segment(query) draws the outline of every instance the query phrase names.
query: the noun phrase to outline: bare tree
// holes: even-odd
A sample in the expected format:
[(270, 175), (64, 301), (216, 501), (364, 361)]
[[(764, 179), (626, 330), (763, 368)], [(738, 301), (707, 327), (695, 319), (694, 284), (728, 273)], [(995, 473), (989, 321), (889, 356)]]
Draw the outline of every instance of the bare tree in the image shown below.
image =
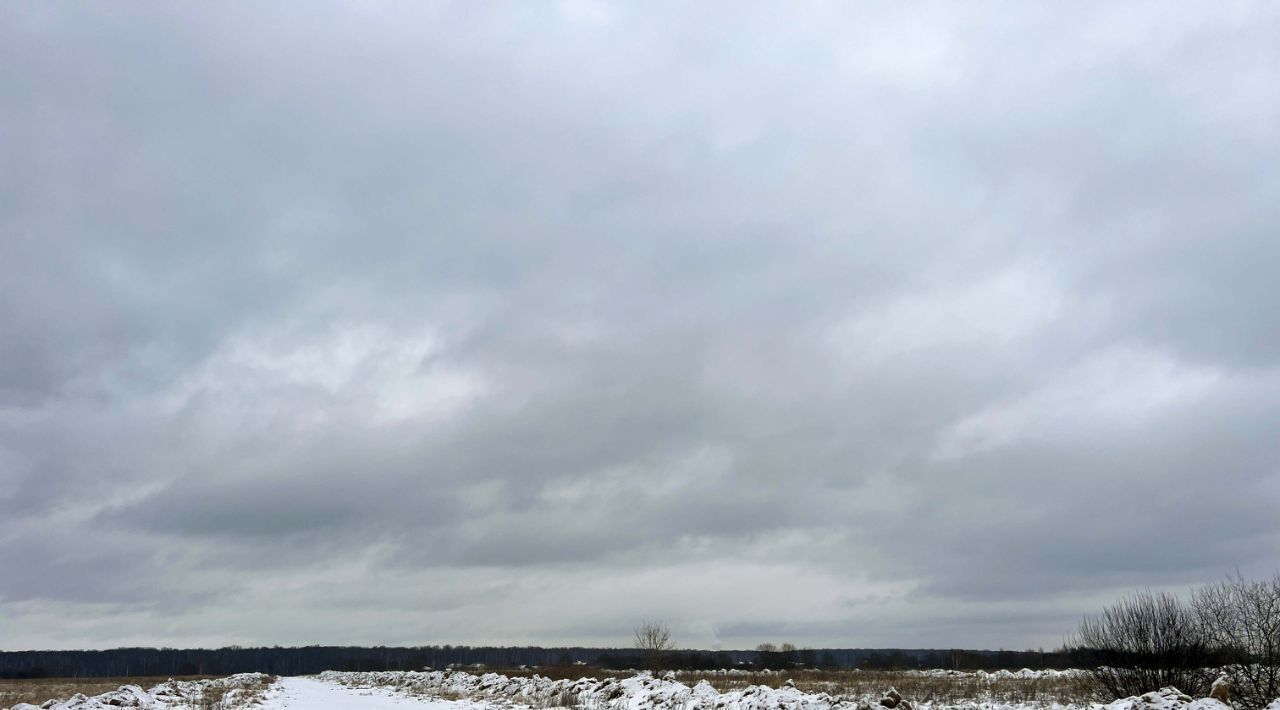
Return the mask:
[(1092, 655), (1094, 662), (1090, 675), (1099, 696), (1108, 699), (1141, 694), (1167, 686), (1174, 686), (1185, 692), (1201, 694), (1207, 691), (1214, 675), (1205, 669), (1210, 659), (1210, 645), (1193, 609), (1171, 594), (1146, 591), (1134, 594), (1107, 608), (1098, 617), (1086, 617), (1072, 641), (1075, 647)]
[(1195, 595), (1193, 603), (1204, 633), (1223, 663), (1236, 704), (1243, 710), (1255, 710), (1266, 706), (1271, 700), (1280, 696), (1280, 573), (1268, 581), (1251, 582), (1238, 576), (1200, 589)]
[(649, 664), (656, 670), (660, 665), (662, 657), (674, 649), (675, 644), (671, 637), (669, 628), (663, 621), (644, 621), (635, 628), (634, 644), (636, 649), (642, 652)]

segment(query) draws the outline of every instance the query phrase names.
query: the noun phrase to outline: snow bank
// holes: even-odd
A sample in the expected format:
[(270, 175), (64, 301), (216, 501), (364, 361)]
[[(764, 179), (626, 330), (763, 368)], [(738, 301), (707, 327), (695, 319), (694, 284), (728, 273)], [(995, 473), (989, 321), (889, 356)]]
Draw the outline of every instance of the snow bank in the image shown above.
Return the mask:
[(258, 673), (244, 673), (217, 679), (196, 681), (168, 680), (147, 691), (136, 685), (125, 685), (116, 690), (90, 697), (79, 693), (64, 701), (48, 701), (39, 706), (23, 703), (12, 706), (11, 710), (108, 710), (116, 708), (144, 708), (152, 710), (188, 710), (199, 707), (206, 693), (216, 692), (223, 695), (226, 707), (236, 707), (241, 699), (247, 699), (251, 690), (266, 687), (272, 680), (271, 676)]
[(603, 679), (553, 680), (539, 676), (514, 678), (492, 673), (478, 676), (463, 672), (377, 672), (359, 673), (327, 671), (321, 677), (325, 680), (351, 686), (373, 686), (394, 687), (410, 693), (438, 697), (465, 697), (470, 699), (543, 708), (573, 706), (598, 710), (840, 710), (871, 710), (871, 704), (831, 696), (825, 693), (807, 694), (790, 685), (775, 689), (763, 685), (721, 693), (704, 680), (691, 688), (675, 679), (673, 673), (658, 679), (647, 673), (624, 679), (609, 678)]
[(115, 690), (91, 698), (79, 693), (64, 702), (49, 701), (39, 706), (23, 703), (12, 706), (12, 710), (37, 710), (41, 708), (58, 710), (69, 709), (83, 710), (118, 707), (153, 708), (161, 707), (156, 699), (137, 685), (127, 685)]
[[(503, 676), (495, 673), (475, 675), (461, 671), (400, 672), (347, 672), (327, 671), (320, 676), (325, 681), (356, 687), (390, 687), (408, 694), (437, 698), (463, 698), (503, 706), (539, 708), (573, 707), (582, 710), (888, 710), (896, 706), (903, 710), (1062, 710), (1077, 708), (1092, 710), (1234, 710), (1230, 706), (1212, 698), (1194, 699), (1173, 687), (1108, 703), (1074, 706), (1040, 702), (1009, 704), (976, 701), (957, 704), (918, 702), (899, 696), (890, 688), (883, 698), (855, 698), (800, 691), (789, 681), (779, 688), (758, 685), (721, 693), (704, 680), (690, 688), (670, 673), (659, 679), (645, 673), (628, 678), (553, 680), (536, 675), (528, 678)], [(967, 676), (1008, 677), (1044, 677), (1050, 673), (1072, 674), (1080, 671), (1026, 671), (962, 674)], [(1266, 710), (1280, 710), (1279, 700)]]
[[(494, 673), (475, 675), (461, 671), (395, 672), (343, 672), (329, 671), (320, 676), (325, 680), (349, 686), (397, 688), (410, 694), (439, 698), (463, 698), (487, 701), (493, 704), (543, 708), (574, 707), (583, 710), (891, 710), (938, 710), (981, 707), (987, 710), (1044, 710), (1050, 706), (1043, 704), (1015, 706), (976, 702), (957, 706), (913, 702), (902, 698), (890, 687), (883, 696), (853, 697), (801, 691), (788, 681), (779, 688), (760, 685), (720, 692), (704, 680), (691, 687), (678, 681), (675, 674), (669, 673), (658, 679), (646, 672), (629, 678), (553, 680), (539, 676), (513, 678)], [(1136, 708), (1116, 708), (1113, 710), (1140, 710)]]
[(1218, 700), (1210, 698), (1194, 699), (1173, 687), (1166, 687), (1156, 691), (1150, 692), (1140, 696), (1134, 696), (1115, 701), (1105, 705), (1094, 705), (1097, 710), (1233, 710), (1231, 706), (1225, 704)]

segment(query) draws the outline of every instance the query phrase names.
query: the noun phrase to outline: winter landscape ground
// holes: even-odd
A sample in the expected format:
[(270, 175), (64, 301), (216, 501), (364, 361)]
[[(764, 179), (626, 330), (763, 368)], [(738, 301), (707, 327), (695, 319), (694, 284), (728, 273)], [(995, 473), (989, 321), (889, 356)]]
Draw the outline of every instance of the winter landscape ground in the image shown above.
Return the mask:
[[(745, 675), (756, 681), (763, 675), (728, 672), (654, 676), (649, 673), (612, 677), (553, 680), (539, 675), (526, 676), (431, 671), (344, 672), (328, 671), (317, 676), (280, 678), (256, 674), (240, 674), (226, 678), (189, 681), (169, 680), (147, 689), (131, 684), (94, 696), (54, 697), (39, 703), (26, 700), (9, 705), (12, 688), (0, 689), (0, 706), (16, 710), (105, 710), (122, 706), (155, 710), (232, 710), (243, 707), (264, 710), (497, 710), (551, 710), (559, 707), (580, 710), (1017, 710), (1231, 710), (1232, 706), (1210, 698), (1195, 699), (1170, 687), (1104, 704), (1068, 694), (1077, 671), (1023, 671), (1015, 672), (908, 671), (874, 674), (870, 681), (884, 684), (882, 690), (835, 693), (813, 689), (824, 681), (811, 675), (803, 684), (779, 672), (770, 684), (744, 684)], [(830, 687), (854, 688), (844, 678), (857, 673), (831, 673)], [(1017, 699), (1011, 692), (1044, 687), (1044, 693)], [(897, 691), (898, 686), (915, 690), (919, 695)], [(1279, 698), (1266, 710), (1280, 710)], [(957, 695), (958, 689), (967, 689), (969, 697)]]

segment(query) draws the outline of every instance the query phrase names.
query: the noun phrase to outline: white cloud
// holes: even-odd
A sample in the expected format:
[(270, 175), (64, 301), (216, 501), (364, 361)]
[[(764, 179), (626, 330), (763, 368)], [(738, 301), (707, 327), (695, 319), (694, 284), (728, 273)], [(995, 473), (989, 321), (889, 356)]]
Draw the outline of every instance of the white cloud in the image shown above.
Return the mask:
[(1179, 413), (1193, 407), (1223, 382), (1223, 374), (1213, 369), (1183, 365), (1159, 352), (1120, 346), (1092, 353), (1083, 361), (1060, 373), (1052, 373), (1034, 390), (970, 414), (941, 433), (934, 455), (942, 459), (953, 459), (1030, 439), (1066, 436), (1086, 439), (1089, 432), (1113, 434), (1119, 429), (1142, 427), (1155, 418)]
[(1022, 342), (1058, 321), (1075, 305), (1050, 272), (1033, 264), (1016, 264), (995, 273), (960, 282), (950, 281), (905, 285), (885, 302), (860, 308), (830, 329), (828, 336), (834, 351), (853, 362), (873, 364), (889, 362), (904, 356), (971, 350), (999, 355), (1002, 350), (1017, 348)]

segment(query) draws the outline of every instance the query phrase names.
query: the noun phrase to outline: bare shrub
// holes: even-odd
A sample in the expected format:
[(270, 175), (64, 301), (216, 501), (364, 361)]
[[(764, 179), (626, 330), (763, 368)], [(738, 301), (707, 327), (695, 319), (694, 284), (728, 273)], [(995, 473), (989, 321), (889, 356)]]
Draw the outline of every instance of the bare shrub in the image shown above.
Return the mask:
[(1098, 697), (1107, 699), (1138, 695), (1167, 686), (1173, 686), (1191, 694), (1204, 695), (1215, 675), (1204, 668), (1211, 661), (1210, 642), (1194, 610), (1169, 593), (1145, 591), (1136, 593), (1105, 609), (1100, 616), (1085, 618), (1073, 639), (1073, 645), (1091, 654), (1096, 664), (1089, 672)]
[(1229, 685), (1231, 695), (1242, 710), (1254, 710), (1265, 707), (1272, 700), (1280, 696), (1280, 574), (1266, 581), (1248, 581), (1238, 576), (1200, 589), (1195, 595), (1193, 603), (1203, 630), (1222, 663)]

